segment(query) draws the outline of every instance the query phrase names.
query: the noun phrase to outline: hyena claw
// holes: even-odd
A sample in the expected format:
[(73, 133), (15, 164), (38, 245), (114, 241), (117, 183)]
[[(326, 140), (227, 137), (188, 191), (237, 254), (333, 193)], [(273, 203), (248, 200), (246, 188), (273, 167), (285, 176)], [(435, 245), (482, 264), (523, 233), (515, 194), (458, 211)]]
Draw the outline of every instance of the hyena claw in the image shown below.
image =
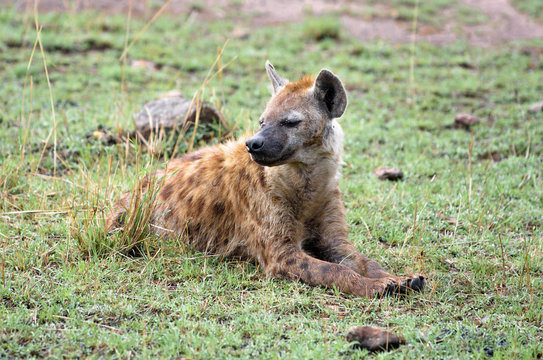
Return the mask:
[(422, 292), (425, 286), (425, 280), (424, 276), (420, 275), (413, 275), (408, 278), (398, 279), (394, 279), (389, 282), (381, 293), (376, 294), (377, 297), (389, 296), (396, 295), (405, 295), (411, 292)]

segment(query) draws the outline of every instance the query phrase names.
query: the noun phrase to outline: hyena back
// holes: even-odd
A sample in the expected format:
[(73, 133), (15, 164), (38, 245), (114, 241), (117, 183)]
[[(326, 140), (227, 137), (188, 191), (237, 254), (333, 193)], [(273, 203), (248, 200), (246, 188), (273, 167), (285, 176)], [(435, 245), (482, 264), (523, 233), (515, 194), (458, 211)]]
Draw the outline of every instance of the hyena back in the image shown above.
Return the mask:
[[(388, 273), (378, 264), (359, 253), (349, 241), (344, 209), (337, 180), (343, 145), (343, 133), (336, 119), (342, 115), (347, 105), (347, 97), (341, 81), (331, 72), (323, 69), (315, 79), (307, 76), (296, 82), (291, 83), (279, 76), (269, 61), (265, 66), (273, 87), (273, 95), (260, 119), (260, 128), (254, 136), (237, 141), (206, 148), (170, 161), (166, 169), (150, 176), (160, 180), (158, 199), (153, 218), (154, 230), (164, 236), (183, 236), (192, 247), (204, 252), (239, 257), (255, 261), (271, 276), (299, 280), (311, 285), (333, 287), (343, 292), (364, 296), (375, 296), (411, 290), (423, 290), (424, 278), (419, 275), (397, 277)], [(122, 225), (122, 219), (129, 206), (131, 194), (125, 193), (108, 217), (107, 227), (111, 230)], [(144, 192), (149, 179), (142, 184)]]

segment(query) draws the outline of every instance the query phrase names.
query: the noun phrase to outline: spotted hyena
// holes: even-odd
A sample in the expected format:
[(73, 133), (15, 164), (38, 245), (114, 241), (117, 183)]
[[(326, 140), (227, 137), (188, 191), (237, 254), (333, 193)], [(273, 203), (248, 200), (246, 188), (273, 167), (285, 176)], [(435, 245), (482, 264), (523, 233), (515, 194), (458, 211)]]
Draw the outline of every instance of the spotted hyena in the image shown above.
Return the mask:
[[(273, 87), (273, 94), (259, 121), (260, 128), (254, 136), (203, 149), (170, 161), (166, 169), (150, 175), (161, 182), (151, 228), (165, 236), (182, 235), (194, 249), (223, 256), (235, 256), (255, 261), (271, 276), (301, 281), (310, 285), (334, 287), (343, 292), (363, 296), (375, 296), (424, 288), (424, 278), (419, 275), (400, 277), (391, 275), (376, 262), (363, 255), (349, 242), (344, 208), (338, 183), (338, 175), (342, 154), (343, 131), (335, 119), (341, 117), (347, 105), (346, 92), (340, 80), (330, 71), (323, 69), (316, 78), (307, 76), (296, 82), (289, 82), (281, 77), (268, 61), (265, 67)], [(121, 227), (132, 195), (126, 192), (108, 218), (108, 228)], [(149, 178), (142, 183), (143, 191), (148, 187)]]

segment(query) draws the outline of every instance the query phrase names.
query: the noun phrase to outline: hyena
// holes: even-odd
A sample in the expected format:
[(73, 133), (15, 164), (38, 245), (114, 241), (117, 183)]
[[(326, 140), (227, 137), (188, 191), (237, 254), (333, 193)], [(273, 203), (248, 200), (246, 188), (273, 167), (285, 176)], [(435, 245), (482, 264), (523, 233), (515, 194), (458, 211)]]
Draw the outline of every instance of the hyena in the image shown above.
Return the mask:
[[(273, 94), (259, 120), (259, 130), (251, 137), (206, 148), (170, 161), (166, 169), (150, 176), (161, 180), (152, 228), (163, 236), (181, 235), (193, 248), (204, 252), (256, 261), (269, 276), (301, 281), (313, 286), (334, 287), (343, 292), (368, 297), (422, 290), (425, 277), (418, 275), (399, 277), (391, 275), (378, 264), (360, 253), (349, 241), (344, 208), (338, 182), (338, 172), (342, 161), (343, 133), (337, 119), (343, 114), (347, 104), (346, 92), (338, 77), (324, 68), (316, 77), (306, 76), (296, 82), (289, 82), (280, 76), (268, 61), (265, 67), (272, 84)], [(121, 226), (131, 199), (131, 193), (125, 193), (108, 217), (107, 225), (110, 230)], [(143, 191), (147, 190), (149, 178), (142, 183)]]

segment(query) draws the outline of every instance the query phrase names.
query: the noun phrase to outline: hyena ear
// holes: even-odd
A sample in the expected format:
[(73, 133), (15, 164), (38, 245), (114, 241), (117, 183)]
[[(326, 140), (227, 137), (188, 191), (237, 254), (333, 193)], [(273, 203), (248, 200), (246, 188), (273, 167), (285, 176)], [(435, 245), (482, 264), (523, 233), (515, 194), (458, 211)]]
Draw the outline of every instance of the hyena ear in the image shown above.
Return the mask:
[(315, 95), (319, 101), (322, 101), (325, 107), (332, 118), (339, 118), (344, 112), (347, 105), (347, 97), (346, 92), (342, 83), (337, 76), (328, 70), (322, 68), (315, 81)]
[(268, 61), (266, 61), (266, 70), (273, 87), (273, 94), (275, 95), (281, 91), (285, 86), (288, 82), (287, 80), (282, 78), (276, 71), (273, 65)]

